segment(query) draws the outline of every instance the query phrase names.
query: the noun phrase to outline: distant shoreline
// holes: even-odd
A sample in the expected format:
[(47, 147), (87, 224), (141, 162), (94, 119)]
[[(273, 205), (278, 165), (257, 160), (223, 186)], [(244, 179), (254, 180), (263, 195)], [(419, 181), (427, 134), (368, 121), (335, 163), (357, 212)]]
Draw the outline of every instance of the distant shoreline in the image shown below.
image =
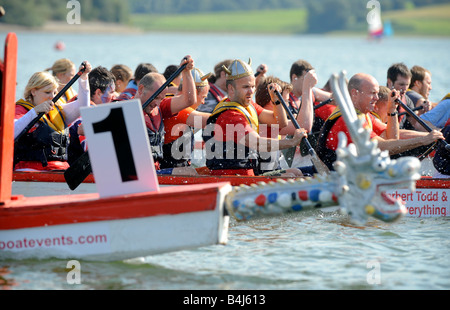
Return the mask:
[(37, 28), (27, 27), (18, 25), (6, 24), (0, 23), (0, 32), (39, 32), (62, 33), (99, 33), (103, 34), (108, 33), (144, 33), (144, 31), (138, 28), (133, 27), (116, 23), (88, 22), (81, 22), (81, 24), (75, 24), (71, 25), (66, 22), (58, 21), (60, 22), (53, 21), (51, 21), (44, 24), (44, 26)]
[[(98, 34), (139, 34), (155, 32), (165, 32), (170, 33), (179, 31), (171, 30), (145, 30), (140, 28), (127, 25), (123, 25), (118, 23), (92, 22), (83, 22), (80, 24), (74, 24), (72, 25), (62, 21), (48, 21), (41, 27), (28, 27), (19, 25), (0, 23), (0, 33), (17, 32), (36, 32), (59, 33)], [(349, 31), (334, 31), (326, 33), (313, 35), (317, 35), (334, 37), (347, 36), (368, 36), (367, 32)], [(449, 35), (442, 35), (438, 34), (430, 35), (418, 34), (420, 35), (412, 34), (396, 33), (394, 37), (424, 37), (449, 38)], [(245, 34), (258, 35), (266, 35), (262, 32), (249, 32)], [(214, 31), (205, 31), (201, 33), (214, 33)], [(235, 32), (223, 32), (219, 31), (216, 33), (237, 33)], [(307, 33), (297, 34), (298, 35), (312, 35)], [(178, 32), (186, 32), (185, 30), (181, 30)], [(199, 33), (196, 31), (192, 31), (192, 33)]]

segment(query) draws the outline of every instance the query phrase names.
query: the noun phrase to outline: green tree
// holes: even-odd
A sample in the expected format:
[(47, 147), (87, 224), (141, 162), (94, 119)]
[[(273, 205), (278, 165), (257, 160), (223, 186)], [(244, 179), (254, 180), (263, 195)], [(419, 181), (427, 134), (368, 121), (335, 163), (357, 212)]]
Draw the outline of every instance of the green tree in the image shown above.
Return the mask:
[(13, 0), (5, 0), (1, 3), (5, 10), (5, 14), (0, 20), (0, 22), (12, 24), (17, 24), (26, 26), (31, 27), (35, 27), (42, 26), (47, 19), (48, 15), (43, 6), (36, 3), (36, 1), (30, 0), (15, 1)]
[(198, 0), (194, 1), (188, 0), (129, 0), (131, 14), (132, 13), (167, 14), (181, 14), (205, 12), (232, 11), (260, 10), (265, 9), (299, 8), (304, 6), (304, 2), (307, 0), (253, 0), (249, 1), (235, 0)]
[(325, 0), (321, 1), (310, 1), (307, 6), (308, 10), (308, 19), (307, 23), (309, 32), (314, 33), (323, 33), (338, 30), (343, 30), (347, 28), (349, 21), (350, 13), (349, 13), (352, 8), (350, 2), (345, 0)]
[[(1, 23), (16, 24), (31, 27), (39, 27), (49, 20), (58, 20), (63, 21), (66, 19), (68, 11), (67, 5), (67, 1), (55, 0), (4, 0), (0, 3), (4, 8), (6, 13), (0, 20)], [(95, 20), (118, 23), (125, 23), (129, 21), (130, 10), (129, 5), (126, 1), (118, 0), (81, 0), (81, 16), (82, 20), (90, 21)]]

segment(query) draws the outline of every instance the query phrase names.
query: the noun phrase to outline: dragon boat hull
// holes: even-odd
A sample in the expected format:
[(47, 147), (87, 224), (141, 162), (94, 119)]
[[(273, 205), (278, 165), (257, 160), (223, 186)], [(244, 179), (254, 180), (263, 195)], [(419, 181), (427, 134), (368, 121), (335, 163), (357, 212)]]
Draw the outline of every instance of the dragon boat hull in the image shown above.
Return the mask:
[(41, 259), (50, 257), (105, 261), (119, 260), (217, 244), (225, 244), (227, 240), (228, 224), (228, 216), (224, 214), (223, 203), (225, 195), (232, 189), (228, 183), (211, 184), (164, 188), (159, 191), (106, 198), (99, 198), (98, 194), (85, 194), (33, 197), (13, 196), (0, 207), (0, 259), (37, 258)]

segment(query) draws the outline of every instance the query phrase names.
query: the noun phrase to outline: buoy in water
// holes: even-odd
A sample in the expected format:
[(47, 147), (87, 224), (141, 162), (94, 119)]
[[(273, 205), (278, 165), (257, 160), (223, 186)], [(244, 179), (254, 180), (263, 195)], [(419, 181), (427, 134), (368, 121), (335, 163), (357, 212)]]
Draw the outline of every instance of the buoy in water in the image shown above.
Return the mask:
[(61, 51), (65, 49), (65, 45), (64, 42), (60, 41), (58, 41), (57, 43), (56, 41), (55, 48), (55, 49)]

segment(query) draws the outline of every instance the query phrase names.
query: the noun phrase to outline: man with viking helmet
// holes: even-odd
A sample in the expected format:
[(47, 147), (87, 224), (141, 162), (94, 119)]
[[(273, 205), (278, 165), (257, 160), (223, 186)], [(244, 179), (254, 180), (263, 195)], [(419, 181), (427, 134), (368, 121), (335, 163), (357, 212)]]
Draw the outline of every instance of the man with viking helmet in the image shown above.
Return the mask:
[[(228, 97), (218, 104), (208, 120), (208, 124), (203, 132), (203, 138), (206, 143), (206, 164), (213, 175), (257, 175), (258, 157), (258, 151), (271, 151), (289, 148), (298, 145), (307, 134), (302, 130), (296, 130), (293, 139), (278, 140), (278, 135), (274, 138), (264, 138), (259, 135), (259, 125), (277, 125), (282, 128), (288, 125), (286, 114), (276, 95), (275, 90), (281, 91), (281, 87), (274, 83), (268, 85), (271, 98), (276, 107), (271, 111), (264, 109), (253, 101), (253, 96), (255, 92), (255, 78), (251, 66), (251, 60), (248, 64), (240, 60), (234, 60), (228, 68), (224, 68), (227, 73), (227, 86)], [(272, 128), (272, 133), (277, 131)]]
[[(218, 103), (225, 99), (228, 95), (226, 91), (227, 72), (226, 71), (233, 61), (232, 59), (227, 59), (217, 63), (214, 67), (214, 73), (208, 78), (210, 89), (207, 97), (204, 104), (200, 105), (197, 109), (198, 111), (212, 113), (212, 112)], [(260, 79), (265, 76), (265, 74), (268, 70), (267, 65), (261, 64), (258, 68), (255, 74), (257, 84)]]

